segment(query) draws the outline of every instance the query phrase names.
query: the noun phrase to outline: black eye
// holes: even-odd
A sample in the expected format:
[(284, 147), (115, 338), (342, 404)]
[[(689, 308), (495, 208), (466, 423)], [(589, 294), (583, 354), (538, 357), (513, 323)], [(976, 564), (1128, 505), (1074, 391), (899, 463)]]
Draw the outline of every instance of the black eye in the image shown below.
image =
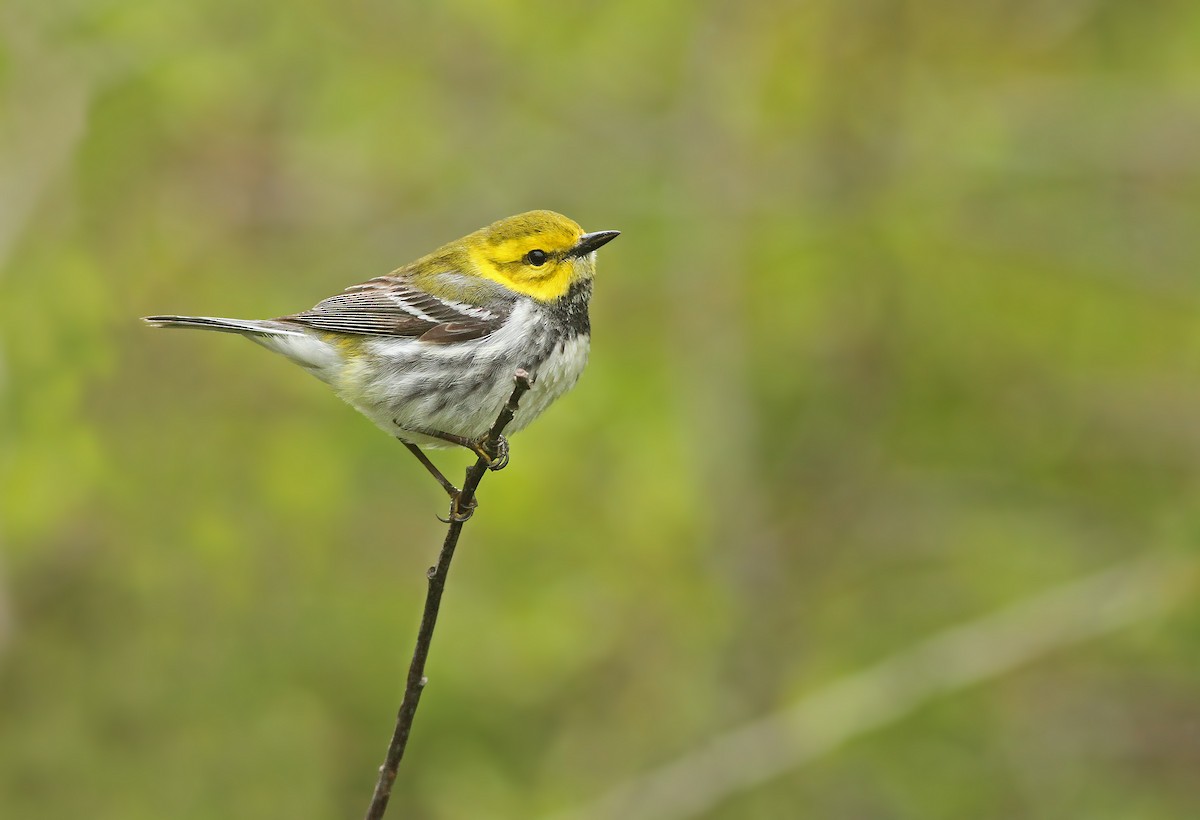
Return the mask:
[(524, 258), (525, 263), (534, 266), (541, 266), (547, 261), (548, 255), (542, 250), (536, 249), (528, 252)]

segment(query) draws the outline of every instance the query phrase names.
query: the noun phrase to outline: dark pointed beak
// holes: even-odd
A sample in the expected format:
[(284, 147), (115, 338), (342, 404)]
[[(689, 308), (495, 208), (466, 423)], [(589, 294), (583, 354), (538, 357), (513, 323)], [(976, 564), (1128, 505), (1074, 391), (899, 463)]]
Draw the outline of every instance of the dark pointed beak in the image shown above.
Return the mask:
[(583, 234), (574, 248), (570, 250), (570, 255), (574, 257), (583, 257), (609, 242), (621, 234), (615, 230), (607, 230), (588, 233)]

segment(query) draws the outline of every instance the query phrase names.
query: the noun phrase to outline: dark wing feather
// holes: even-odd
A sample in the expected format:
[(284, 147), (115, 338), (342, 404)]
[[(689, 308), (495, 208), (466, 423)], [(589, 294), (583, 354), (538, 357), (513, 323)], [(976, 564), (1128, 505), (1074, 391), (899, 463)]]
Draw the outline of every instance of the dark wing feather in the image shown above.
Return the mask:
[(386, 275), (352, 287), (342, 293), (324, 300), (309, 310), (283, 318), (318, 330), (357, 335), (404, 337), (416, 337), (423, 341), (442, 344), (471, 340), (486, 336), (502, 325), (509, 311), (509, 302), (502, 300), (495, 309), (478, 307), (467, 303), (444, 299), (417, 288), (404, 278)]
[(468, 321), (455, 321), (443, 323), (433, 327), (419, 337), (419, 341), (441, 344), (455, 343), (480, 338), (487, 335), (493, 329), (489, 323), (476, 320)]

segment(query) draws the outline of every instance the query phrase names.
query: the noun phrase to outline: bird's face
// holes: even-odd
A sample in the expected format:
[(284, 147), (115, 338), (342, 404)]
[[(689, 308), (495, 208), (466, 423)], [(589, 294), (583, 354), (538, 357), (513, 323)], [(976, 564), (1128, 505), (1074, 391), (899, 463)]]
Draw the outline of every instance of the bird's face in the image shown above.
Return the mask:
[(480, 276), (496, 281), (518, 292), (543, 302), (551, 302), (566, 295), (573, 283), (592, 278), (595, 268), (594, 251), (617, 236), (617, 231), (584, 232), (578, 224), (566, 217), (550, 211), (533, 211), (501, 220), (466, 238), (467, 248), (472, 265)]

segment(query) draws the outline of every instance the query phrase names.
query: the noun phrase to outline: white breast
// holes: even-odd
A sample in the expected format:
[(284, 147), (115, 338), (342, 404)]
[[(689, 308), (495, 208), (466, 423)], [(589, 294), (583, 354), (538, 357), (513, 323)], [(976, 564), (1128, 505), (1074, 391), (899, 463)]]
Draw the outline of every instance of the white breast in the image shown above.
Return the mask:
[(588, 360), (589, 336), (581, 335), (555, 340), (559, 332), (545, 315), (529, 302), (518, 305), (503, 327), (483, 339), (448, 345), (435, 345), (408, 338), (374, 338), (365, 343), (361, 356), (343, 368), (335, 387), (343, 398), (390, 433), (422, 445), (436, 446), (442, 442), (419, 434), (423, 430), (432, 430), (474, 438), (486, 432), (511, 394), (516, 368), (528, 368), (535, 378), (533, 388), (523, 398), (515, 417), (506, 430), (508, 434), (524, 428), (576, 383)]
[(534, 387), (522, 401), (518, 412), (507, 431), (514, 432), (524, 428), (547, 408), (550, 404), (569, 390), (575, 385), (587, 363), (590, 347), (590, 335), (578, 335), (555, 346), (549, 355), (536, 371)]

